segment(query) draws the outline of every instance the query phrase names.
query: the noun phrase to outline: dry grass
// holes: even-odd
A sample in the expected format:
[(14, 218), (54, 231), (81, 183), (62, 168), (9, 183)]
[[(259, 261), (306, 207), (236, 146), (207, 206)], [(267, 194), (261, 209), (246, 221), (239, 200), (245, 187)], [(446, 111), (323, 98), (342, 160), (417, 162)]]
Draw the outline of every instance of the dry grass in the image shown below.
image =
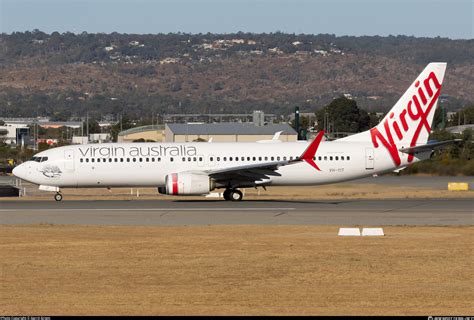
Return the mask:
[[(283, 200), (338, 199), (396, 199), (419, 198), (474, 198), (474, 190), (466, 191), (452, 191), (427, 188), (400, 186), (369, 184), (336, 184), (332, 185), (288, 187), (268, 187), (266, 191), (260, 188), (258, 190), (249, 188), (244, 190), (245, 194), (245, 199), (259, 199), (263, 200), (278, 199)], [(83, 189), (63, 189), (64, 200), (116, 200), (137, 199), (137, 189), (133, 188), (131, 193), (131, 188), (114, 188), (110, 190), (103, 188), (87, 188)], [(139, 188), (139, 199), (177, 200), (178, 198), (174, 196), (165, 196), (158, 194), (156, 188)], [(41, 195), (30, 195), (20, 198), (0, 198), (0, 201), (5, 200), (51, 200), (54, 193), (45, 193)], [(206, 198), (202, 196), (195, 197), (179, 197), (189, 199), (200, 199), (205, 200)], [(215, 192), (222, 192), (222, 190), (216, 190)]]
[(345, 238), (336, 236), (338, 227), (324, 226), (236, 226), (162, 227), (103, 227), (38, 225), (34, 226), (4, 226), (0, 227), (1, 271), (1, 293), (0, 314), (81, 315), (91, 314), (106, 315), (293, 315), (386, 315), (473, 314), (473, 301), (474, 273), (472, 267), (473, 259), (474, 227), (385, 227), (386, 237)]

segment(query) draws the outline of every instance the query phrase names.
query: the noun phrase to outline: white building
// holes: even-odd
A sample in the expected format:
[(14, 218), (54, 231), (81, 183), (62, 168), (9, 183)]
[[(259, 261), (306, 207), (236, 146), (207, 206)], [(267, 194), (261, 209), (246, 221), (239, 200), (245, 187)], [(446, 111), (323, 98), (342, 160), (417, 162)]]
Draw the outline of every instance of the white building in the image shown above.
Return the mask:
[(0, 126), (0, 132), (5, 133), (0, 135), (0, 138), (3, 138), (6, 144), (14, 145), (18, 145), (22, 143), (22, 137), (29, 135), (29, 131), (28, 122), (19, 122), (13, 121), (9, 122), (5, 121), (5, 125)]

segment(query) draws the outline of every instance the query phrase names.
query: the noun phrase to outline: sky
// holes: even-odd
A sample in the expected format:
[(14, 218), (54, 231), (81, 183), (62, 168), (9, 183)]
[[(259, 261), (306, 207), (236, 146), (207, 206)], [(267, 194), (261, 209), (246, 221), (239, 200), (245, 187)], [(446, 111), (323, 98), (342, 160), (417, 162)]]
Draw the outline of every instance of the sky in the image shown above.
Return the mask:
[(473, 39), (474, 0), (299, 0), (131, 0), (0, 0), (0, 33), (7, 33), (37, 29), (49, 33), (56, 31), (80, 33), (84, 31), (91, 33), (108, 33), (112, 32), (146, 34), (177, 32), (192, 33), (232, 33), (240, 31), (253, 33), (274, 32), (317, 34), (322, 33), (357, 36), (370, 35), (404, 35), (420, 37), (446, 37), (454, 39)]

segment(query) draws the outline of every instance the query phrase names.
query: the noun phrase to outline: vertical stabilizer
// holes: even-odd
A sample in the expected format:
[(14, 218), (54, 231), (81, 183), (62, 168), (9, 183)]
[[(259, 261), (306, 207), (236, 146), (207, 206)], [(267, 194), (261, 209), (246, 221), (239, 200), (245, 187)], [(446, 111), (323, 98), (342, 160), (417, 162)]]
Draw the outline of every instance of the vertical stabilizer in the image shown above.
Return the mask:
[[(413, 147), (417, 145), (426, 144), (429, 136), (442, 85), (446, 67), (446, 63), (430, 63), (416, 79), (379, 124), (368, 131), (364, 132), (340, 139), (342, 141), (371, 141), (375, 148), (381, 147), (385, 147), (392, 157), (396, 165), (400, 165), (400, 159), (398, 153), (398, 149), (402, 147)], [(413, 157), (411, 154), (408, 159), (410, 163)]]

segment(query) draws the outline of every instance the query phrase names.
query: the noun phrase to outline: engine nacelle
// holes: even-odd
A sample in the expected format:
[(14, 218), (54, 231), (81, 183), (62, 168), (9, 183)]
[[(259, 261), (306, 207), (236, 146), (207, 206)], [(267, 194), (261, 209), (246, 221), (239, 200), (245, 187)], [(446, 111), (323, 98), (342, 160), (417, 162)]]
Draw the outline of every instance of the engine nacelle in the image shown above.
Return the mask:
[(215, 185), (214, 181), (204, 174), (198, 174), (187, 172), (181, 173), (174, 173), (170, 174), (165, 177), (165, 187), (159, 187), (158, 192), (162, 194), (173, 195), (201, 195), (206, 194), (215, 189)]

